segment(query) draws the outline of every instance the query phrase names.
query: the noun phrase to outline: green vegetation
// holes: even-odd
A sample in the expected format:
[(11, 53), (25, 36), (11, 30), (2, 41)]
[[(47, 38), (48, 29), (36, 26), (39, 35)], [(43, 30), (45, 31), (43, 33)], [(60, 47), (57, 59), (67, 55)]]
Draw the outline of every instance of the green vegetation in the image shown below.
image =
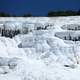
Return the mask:
[[(48, 12), (47, 17), (51, 17), (64, 16), (79, 16), (80, 14), (80, 10), (76, 11), (68, 10), (64, 11), (50, 11)], [(15, 14), (12, 15), (8, 13), (4, 12), (0, 12), (0, 17), (33, 17), (31, 16), (35, 17), (30, 13), (26, 13), (20, 16), (14, 15)], [(46, 16), (45, 14), (44, 16)]]
[(48, 12), (48, 16), (47, 14), (48, 17), (52, 17), (55, 16), (53, 17), (58, 16), (76, 16), (80, 15), (80, 10), (78, 11), (74, 11), (68, 10), (66, 11), (52, 11)]

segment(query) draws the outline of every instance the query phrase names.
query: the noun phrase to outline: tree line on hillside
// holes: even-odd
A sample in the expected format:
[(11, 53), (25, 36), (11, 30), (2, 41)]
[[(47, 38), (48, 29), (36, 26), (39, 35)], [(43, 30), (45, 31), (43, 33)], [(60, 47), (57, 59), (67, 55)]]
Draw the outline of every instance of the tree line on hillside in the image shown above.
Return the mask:
[(31, 13), (23, 14), (22, 16), (18, 16), (14, 14), (13, 15), (5, 12), (0, 12), (0, 17), (32, 17), (32, 14)]
[[(49, 11), (47, 15), (48, 16), (44, 15), (47, 17), (51, 17), (62, 16), (76, 16), (80, 15), (80, 10), (76, 11), (68, 10), (64, 11)], [(12, 15), (11, 14), (4, 12), (0, 12), (0, 17), (33, 17), (31, 16), (35, 17), (30, 13), (26, 13), (20, 16), (14, 15), (16, 14)]]
[(76, 16), (80, 15), (80, 10), (76, 11), (66, 10), (68, 11), (52, 11), (48, 12), (48, 16), (47, 14), (48, 17), (59, 16)]
[(18, 34), (20, 34), (20, 30), (8, 30), (2, 29), (1, 34), (1, 36), (10, 37), (11, 38)]
[(64, 40), (68, 40), (75, 41), (80, 41), (80, 35), (76, 37), (72, 37), (69, 33), (69, 36), (68, 37), (64, 36)]

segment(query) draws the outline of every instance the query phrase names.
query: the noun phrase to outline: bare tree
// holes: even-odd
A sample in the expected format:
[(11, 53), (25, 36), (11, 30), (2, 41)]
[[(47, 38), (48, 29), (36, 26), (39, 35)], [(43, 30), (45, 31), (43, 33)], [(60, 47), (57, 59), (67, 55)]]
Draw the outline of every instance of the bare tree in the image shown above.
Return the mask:
[(74, 56), (75, 59), (77, 64), (79, 64), (78, 54), (77, 56), (76, 52), (77, 48), (76, 41), (74, 41), (74, 43), (72, 47), (73, 52)]

